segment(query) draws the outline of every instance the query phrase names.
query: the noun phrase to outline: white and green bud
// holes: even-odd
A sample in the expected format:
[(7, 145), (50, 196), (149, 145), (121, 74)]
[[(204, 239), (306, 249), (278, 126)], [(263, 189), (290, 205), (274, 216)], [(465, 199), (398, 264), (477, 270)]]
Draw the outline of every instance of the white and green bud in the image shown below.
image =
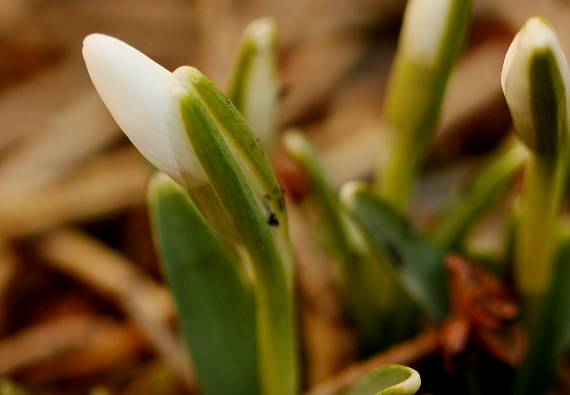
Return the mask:
[[(257, 326), (258, 345), (263, 393), (269, 395), (294, 395), (297, 390), (297, 357), (293, 292), (292, 258), (289, 244), (287, 220), (282, 192), (267, 156), (242, 116), (230, 100), (206, 77), (195, 68), (184, 66), (171, 73), (132, 47), (112, 37), (96, 34), (85, 38), (83, 52), (89, 73), (98, 91), (119, 125), (132, 142), (149, 161), (187, 189), (194, 203), (214, 228), (224, 235), (228, 235), (238, 251), (245, 253), (253, 271)], [(224, 220), (233, 228), (227, 232)]]
[(527, 22), (516, 36), (506, 55), (501, 80), (502, 86), (518, 136), (531, 153), (526, 171), (515, 248), (515, 279), (526, 306), (527, 320), (531, 323), (537, 319), (536, 308), (549, 285), (559, 232), (559, 220), (566, 174), (568, 151), (569, 90), (570, 74), (567, 62), (552, 26), (544, 18), (534, 17)]
[(243, 32), (237, 59), (229, 91), (229, 96), (240, 112), (244, 115), (255, 134), (259, 139), (266, 150), (270, 151), (275, 142), (278, 129), (278, 117), (279, 97), (281, 85), (279, 78), (277, 56), (278, 58), (277, 27), (274, 20), (270, 18), (261, 18), (250, 23)]
[(418, 171), (435, 130), (450, 73), (457, 59), (463, 44), (470, 18), (472, 4), (471, 0), (410, 0), (407, 4), (397, 52), (392, 69), (383, 110), (383, 121), (391, 136), (390, 152), (387, 162), (380, 163), (375, 182), (378, 193), (401, 211), (406, 211)]
[(405, 13), (400, 41), (401, 49), (403, 56), (416, 59), (427, 64), (433, 64), (436, 60), (438, 54), (442, 45), (442, 39), (452, 10), (453, 0), (410, 0), (407, 5)]
[(535, 17), (527, 22), (514, 39), (506, 55), (501, 78), (502, 88), (512, 116), (516, 131), (521, 141), (534, 153), (546, 158), (555, 159), (566, 142), (567, 136), (567, 121), (570, 108), (568, 103), (570, 80), (570, 74), (567, 61), (552, 26), (545, 18)]

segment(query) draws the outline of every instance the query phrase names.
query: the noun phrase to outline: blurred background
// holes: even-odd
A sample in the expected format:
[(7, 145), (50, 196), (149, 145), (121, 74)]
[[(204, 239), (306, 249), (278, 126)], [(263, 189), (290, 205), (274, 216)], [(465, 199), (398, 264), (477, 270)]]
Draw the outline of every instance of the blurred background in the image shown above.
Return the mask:
[[(170, 69), (187, 64), (198, 67), (222, 87), (227, 86), (240, 34), (246, 23), (259, 16), (273, 16), (279, 25), (282, 90), (281, 124), (303, 128), (317, 146), (328, 173), (336, 185), (353, 178), (366, 178), (374, 167), (383, 136), (378, 124), (384, 89), (395, 49), (405, 1), (393, 0), (0, 0), (0, 376), (4, 390), (16, 383), (40, 394), (191, 394), (196, 385), (176, 332), (173, 304), (163, 284), (150, 237), (146, 206), (146, 185), (151, 169), (130, 145), (111, 118), (91, 85), (81, 55), (82, 37), (93, 32), (107, 33), (126, 41)], [(563, 0), (475, 0), (474, 20), (467, 46), (451, 78), (439, 127), (420, 186), (422, 200), (414, 204), (416, 222), (428, 222), (442, 194), (459, 187), (473, 165), (509, 132), (510, 120), (500, 86), (500, 71), (508, 44), (519, 27), (532, 15), (545, 15), (552, 21), (566, 52), (570, 55), (570, 2)], [(351, 364), (354, 358), (354, 344), (349, 326), (343, 323), (330, 291), (324, 259), (303, 240), (303, 220), (291, 204), (292, 232), (298, 259), (306, 387), (315, 384)], [(294, 169), (278, 148), (272, 158), (292, 197), (299, 189)], [(451, 377), (466, 366), (463, 362), (439, 368)], [(425, 377), (426, 386), (439, 393), (458, 393), (439, 386)], [(493, 237), (478, 240), (487, 249), (495, 249)]]

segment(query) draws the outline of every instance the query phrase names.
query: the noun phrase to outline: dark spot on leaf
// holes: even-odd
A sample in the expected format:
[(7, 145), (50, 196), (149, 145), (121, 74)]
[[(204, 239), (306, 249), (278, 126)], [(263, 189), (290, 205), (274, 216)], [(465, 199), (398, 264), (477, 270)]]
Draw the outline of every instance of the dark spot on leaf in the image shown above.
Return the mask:
[(400, 251), (397, 246), (390, 242), (387, 242), (384, 246), (386, 256), (394, 265), (398, 267), (402, 267), (404, 265), (404, 261), (402, 256), (401, 255)]
[(269, 217), (268, 218), (267, 223), (271, 226), (279, 227), (279, 221), (275, 213), (270, 213)]

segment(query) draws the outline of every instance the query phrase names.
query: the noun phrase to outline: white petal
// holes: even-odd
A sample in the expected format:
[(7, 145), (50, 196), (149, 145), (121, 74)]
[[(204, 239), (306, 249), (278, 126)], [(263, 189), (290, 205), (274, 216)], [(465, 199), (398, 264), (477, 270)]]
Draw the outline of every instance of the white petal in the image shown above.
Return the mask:
[(182, 184), (181, 167), (185, 171), (193, 174), (195, 178), (205, 180), (205, 176), (201, 167), (191, 149), (186, 150), (186, 156), (174, 155), (169, 134), (185, 135), (184, 127), (180, 120), (179, 109), (172, 95), (173, 86), (179, 84), (170, 72), (134, 48), (115, 38), (100, 34), (92, 34), (85, 38), (83, 45), (83, 55), (91, 78), (102, 99), (121, 128), (135, 146), (152, 164)]
[(404, 18), (402, 31), (403, 49), (407, 55), (430, 64), (434, 61), (438, 53), (443, 33), (447, 24), (447, 20), (451, 7), (451, 0), (409, 0)]

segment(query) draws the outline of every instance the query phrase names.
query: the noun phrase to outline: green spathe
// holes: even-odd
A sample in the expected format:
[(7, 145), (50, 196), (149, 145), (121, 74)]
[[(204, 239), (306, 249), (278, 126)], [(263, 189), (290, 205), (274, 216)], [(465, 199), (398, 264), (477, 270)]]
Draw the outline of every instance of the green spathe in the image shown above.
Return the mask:
[(255, 278), (254, 289), (256, 304), (259, 352), (262, 386), (264, 395), (295, 395), (297, 390), (297, 344), (295, 330), (292, 268), (292, 260), (288, 236), (287, 221), (282, 193), (266, 155), (239, 112), (227, 98), (204, 76), (195, 68), (185, 67), (177, 70), (175, 74), (187, 90), (180, 93), (180, 110), (189, 140), (213, 188), (239, 233), (241, 241), (247, 252)]

